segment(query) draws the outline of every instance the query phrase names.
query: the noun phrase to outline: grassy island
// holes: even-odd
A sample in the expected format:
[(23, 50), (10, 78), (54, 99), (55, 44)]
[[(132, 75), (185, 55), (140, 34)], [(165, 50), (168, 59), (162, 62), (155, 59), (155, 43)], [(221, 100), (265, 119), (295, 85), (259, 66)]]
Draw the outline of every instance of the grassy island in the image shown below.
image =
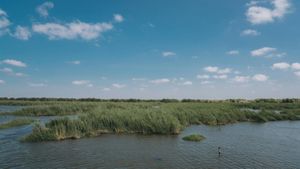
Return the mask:
[(205, 139), (205, 137), (199, 134), (191, 134), (193, 135), (186, 136), (182, 138), (183, 140), (188, 141), (199, 142)]

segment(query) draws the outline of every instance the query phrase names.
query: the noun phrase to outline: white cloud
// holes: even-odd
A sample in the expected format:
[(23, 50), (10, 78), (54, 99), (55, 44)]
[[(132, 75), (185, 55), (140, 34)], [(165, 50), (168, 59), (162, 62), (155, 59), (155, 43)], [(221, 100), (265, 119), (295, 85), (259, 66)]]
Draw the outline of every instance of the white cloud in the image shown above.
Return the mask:
[(292, 69), (296, 70), (300, 70), (300, 63), (294, 63), (291, 65)]
[(173, 78), (171, 81), (173, 83), (175, 83), (179, 80), (177, 78)]
[(242, 72), (238, 71), (235, 71), (232, 73), (236, 74), (240, 74)]
[(11, 23), (10, 22), (8, 18), (8, 16), (6, 12), (0, 8), (0, 36), (9, 32), (9, 29), (8, 28)]
[(209, 67), (205, 67), (204, 70), (204, 71), (212, 73), (214, 73), (218, 72), (219, 68), (217, 67), (211, 66), (207, 66)]
[(257, 74), (255, 75), (251, 78), (255, 81), (263, 82), (268, 80), (269, 78), (269, 77), (263, 74)]
[(209, 81), (201, 81), (200, 83), (203, 85), (210, 84), (213, 82)]
[(108, 78), (104, 76), (103, 76), (99, 78), (101, 78), (101, 80), (107, 80)]
[(249, 76), (235, 76), (235, 78), (233, 80), (234, 82), (243, 83), (249, 82), (250, 78)]
[(27, 40), (31, 37), (31, 33), (27, 27), (17, 26), (15, 33), (12, 35), (14, 37), (21, 40)]
[(280, 58), (286, 56), (286, 53), (282, 52), (284, 53), (275, 53), (272, 55), (266, 56), (269, 57), (275, 57), (273, 56)]
[(224, 69), (220, 69), (216, 72), (219, 74), (226, 74), (231, 73), (232, 70), (230, 68), (226, 68)]
[(163, 79), (159, 79), (151, 80), (150, 83), (157, 84), (163, 84), (171, 82), (170, 81), (170, 80), (166, 78), (161, 78)]
[(259, 3), (259, 1), (255, 0), (254, 0), (250, 1), (250, 2), (245, 5), (247, 6), (251, 6), (255, 5)]
[(90, 81), (88, 80), (76, 80), (71, 82), (73, 83), (71, 84), (76, 85), (89, 85), (90, 83)]
[(19, 67), (27, 67), (27, 65), (21, 61), (16, 60), (12, 59), (5, 59), (7, 60), (3, 60), (2, 63), (14, 66)]
[(181, 85), (192, 85), (193, 84), (192, 81), (186, 81)]
[(115, 88), (116, 88), (120, 89), (126, 87), (126, 85), (124, 84), (119, 84), (115, 83), (111, 85)]
[(265, 8), (267, 7), (257, 6), (258, 2), (250, 4), (248, 5), (250, 5), (246, 13), (247, 19), (249, 22), (255, 25), (256, 24), (262, 24), (274, 22), (276, 19), (280, 19), (284, 17), (288, 12), (289, 9), (291, 5), (289, 2), (289, 0), (271, 0), (270, 2), (274, 7), (273, 9)]
[(51, 2), (44, 2), (44, 3), (36, 8), (37, 13), (41, 16), (44, 17), (48, 17), (49, 13), (48, 11), (54, 7), (54, 4)]
[(213, 66), (207, 66), (209, 67), (205, 67), (204, 70), (205, 71), (211, 73), (223, 74), (227, 74), (232, 72), (232, 69), (228, 68), (220, 69), (219, 67)]
[(21, 73), (16, 73), (10, 68), (2, 68), (4, 69), (0, 69), (0, 72), (2, 72), (8, 75), (16, 76), (21, 77), (25, 76), (25, 74)]
[(0, 16), (7, 16), (7, 13), (3, 10), (0, 8)]
[(272, 2), (275, 7), (275, 9), (273, 11), (273, 17), (281, 18), (284, 17), (285, 14), (289, 12), (290, 11), (288, 11), (291, 6), (290, 2), (288, 1), (290, 0), (273, 0), (273, 2)]
[(114, 20), (119, 23), (123, 22), (124, 21), (124, 17), (122, 15), (118, 14), (114, 14)]
[(197, 75), (197, 79), (209, 79), (210, 77), (211, 76), (204, 74), (206, 75)]
[(79, 60), (76, 60), (68, 62), (71, 64), (78, 65), (81, 63)]
[(163, 53), (162, 51), (162, 56), (167, 57), (174, 56), (177, 54), (175, 52), (169, 51), (164, 51)]
[(0, 8), (0, 29), (3, 28), (5, 28), (9, 26), (10, 24), (10, 22), (7, 18), (8, 16), (6, 12)]
[(237, 50), (230, 50), (232, 51), (228, 51), (227, 54), (230, 55), (239, 55), (240, 52)]
[(300, 68), (300, 63), (294, 63), (290, 64), (285, 62), (279, 62), (281, 63), (277, 63), (273, 64), (272, 69), (288, 70), (288, 69), (297, 71), (298, 72), (294, 72), (295, 75), (299, 77), (300, 77), (300, 70), (299, 72)]
[(257, 36), (261, 34), (261, 33), (255, 30), (251, 29), (247, 29), (241, 32), (242, 37), (243, 36)]
[(27, 84), (31, 87), (45, 87), (48, 86), (44, 83), (29, 83)]
[(10, 25), (10, 21), (5, 17), (4, 16), (0, 16), (0, 29), (3, 29), (9, 26)]
[(26, 76), (26, 74), (22, 73), (15, 73), (15, 76), (22, 77)]
[(0, 69), (0, 72), (9, 73), (13, 73), (13, 70), (10, 68), (2, 68), (4, 69)]
[(276, 54), (274, 53), (278, 50), (276, 48), (268, 47), (265, 47), (251, 51), (251, 55), (257, 57), (272, 57)]
[(264, 7), (256, 6), (251, 6), (248, 10), (246, 14), (248, 21), (252, 23), (253, 24), (260, 24), (272, 22), (274, 21), (274, 19), (272, 15), (272, 10), (269, 9)]
[(294, 72), (295, 75), (299, 77), (300, 77), (300, 71), (296, 72)]
[[(5, 84), (5, 81), (0, 79), (0, 84)], [(0, 10), (0, 12), (1, 12), (1, 11)]]
[(79, 39), (90, 40), (95, 39), (101, 36), (101, 34), (110, 30), (113, 29), (113, 25), (110, 23), (104, 23), (106, 22), (100, 23), (94, 23), (96, 24), (87, 23), (79, 21), (63, 24), (55, 23), (35, 24), (33, 24), (32, 28), (34, 32), (46, 35), (50, 40), (65, 39), (70, 40), (75, 39)]
[(228, 76), (224, 74), (222, 75), (214, 75), (213, 78), (218, 79), (227, 79), (228, 77)]
[(290, 68), (290, 64), (285, 62), (279, 62), (281, 63), (276, 63), (272, 65), (272, 69), (275, 69), (286, 70)]

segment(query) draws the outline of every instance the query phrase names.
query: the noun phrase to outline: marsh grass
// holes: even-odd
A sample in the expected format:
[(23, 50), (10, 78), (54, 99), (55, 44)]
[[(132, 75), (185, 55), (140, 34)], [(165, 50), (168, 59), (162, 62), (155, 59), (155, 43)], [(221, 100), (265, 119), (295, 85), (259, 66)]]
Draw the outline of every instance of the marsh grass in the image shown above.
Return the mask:
[(1, 124), (0, 125), (0, 129), (4, 129), (16, 127), (27, 125), (28, 125), (34, 122), (34, 120), (30, 119), (14, 119), (16, 120), (12, 120), (8, 122)]
[[(127, 101), (109, 102), (82, 102), (78, 101), (74, 102), (57, 101), (50, 104), (45, 103), (28, 107), (19, 111), (13, 112), (14, 115), (31, 116), (52, 115), (59, 116), (75, 114), (79, 114), (78, 119), (61, 118), (53, 120), (44, 125), (38, 124), (34, 128), (31, 134), (26, 137), (24, 141), (44, 141), (55, 140), (72, 139), (84, 137), (98, 136), (104, 133), (129, 133), (174, 135), (179, 134), (183, 129), (191, 125), (197, 125), (201, 124), (210, 125), (223, 125), (233, 123), (246, 121), (257, 122), (262, 122), (284, 120), (300, 120), (300, 103), (258, 103), (254, 102), (244, 103), (220, 102), (196, 102), (188, 101), (182, 102), (166, 100), (163, 102), (158, 101), (150, 102), (131, 102)], [(261, 110), (258, 112), (250, 111), (246, 109), (256, 109)]]
[(60, 116), (71, 115), (89, 112), (90, 111), (96, 107), (96, 105), (95, 104), (87, 103), (69, 103), (65, 104), (59, 103), (57, 104), (43, 105), (29, 106), (17, 111), (10, 113), (6, 113), (11, 115), (26, 116)]
[(193, 135), (186, 136), (182, 138), (184, 141), (188, 141), (199, 142), (205, 139), (205, 137), (199, 134), (191, 134)]
[[(96, 136), (106, 133), (126, 133), (174, 135), (179, 133), (185, 128), (191, 125), (197, 125), (201, 124), (210, 125), (223, 125), (233, 123), (246, 121), (255, 122), (262, 122), (284, 120), (300, 120), (300, 101), (296, 99), (284, 100), (256, 100), (252, 101), (238, 100), (213, 101), (205, 100), (184, 100), (180, 101), (171, 99), (166, 99), (154, 101), (146, 101), (130, 99), (128, 100), (108, 100), (86, 99), (82, 100), (66, 99), (45, 99), (36, 99), (0, 100), (0, 104), (19, 105), (26, 105), (29, 106), (10, 114), (22, 116), (52, 116), (79, 115), (77, 119), (65, 118), (61, 118), (53, 120), (46, 124), (36, 124), (33, 129), (32, 133), (23, 140), (28, 141), (47, 141), (69, 139)], [(260, 110), (258, 111), (250, 111), (252, 110)]]

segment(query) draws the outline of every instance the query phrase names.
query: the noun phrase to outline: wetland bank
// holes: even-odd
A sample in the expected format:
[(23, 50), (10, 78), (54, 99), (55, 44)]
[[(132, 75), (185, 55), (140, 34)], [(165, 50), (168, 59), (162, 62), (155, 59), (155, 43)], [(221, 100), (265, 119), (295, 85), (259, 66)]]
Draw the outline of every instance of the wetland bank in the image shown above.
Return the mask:
[[(285, 99), (281, 100), (269, 99), (247, 100), (175, 100), (171, 99), (155, 100), (137, 100), (133, 99), (125, 100), (76, 99), (49, 99), (45, 98), (41, 99), (37, 98), (27, 99), (7, 99), (5, 98), (0, 100), (1, 105), (25, 106), (18, 110), (10, 112), (3, 112), (2, 115), (10, 115), (26, 117), (53, 116), (62, 116), (62, 118), (53, 119), (46, 123), (35, 123), (31, 133), (25, 136), (22, 140), (29, 142), (52, 141), (98, 136), (109, 133), (124, 134), (161, 135), (178, 135), (187, 127), (193, 125), (208, 125), (213, 126), (230, 124), (240, 122), (257, 122), (261, 123), (269, 121), (300, 120), (300, 100), (296, 99)], [(76, 118), (63, 117), (68, 115), (76, 115)]]

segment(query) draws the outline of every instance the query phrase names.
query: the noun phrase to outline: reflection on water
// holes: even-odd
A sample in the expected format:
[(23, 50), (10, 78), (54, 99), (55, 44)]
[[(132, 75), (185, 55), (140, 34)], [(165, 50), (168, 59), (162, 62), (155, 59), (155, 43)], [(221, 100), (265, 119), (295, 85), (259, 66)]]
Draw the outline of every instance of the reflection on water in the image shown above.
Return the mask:
[[(149, 136), (127, 135), (103, 135), (96, 138), (91, 138), (75, 140), (69, 140), (58, 142), (28, 143), (20, 143), (18, 139), (31, 131), (31, 126), (26, 126), (4, 130), (0, 130), (0, 168), (130, 168), (226, 168), (299, 168), (300, 164), (300, 137), (299, 133), (300, 129), (300, 122), (288, 122), (273, 122), (261, 124), (253, 123), (240, 123), (218, 127), (200, 126), (191, 126), (178, 136)], [(189, 142), (185, 142), (180, 138), (192, 133), (202, 133), (207, 139), (199, 143)], [(221, 157), (218, 156), (218, 146), (221, 146)]]

